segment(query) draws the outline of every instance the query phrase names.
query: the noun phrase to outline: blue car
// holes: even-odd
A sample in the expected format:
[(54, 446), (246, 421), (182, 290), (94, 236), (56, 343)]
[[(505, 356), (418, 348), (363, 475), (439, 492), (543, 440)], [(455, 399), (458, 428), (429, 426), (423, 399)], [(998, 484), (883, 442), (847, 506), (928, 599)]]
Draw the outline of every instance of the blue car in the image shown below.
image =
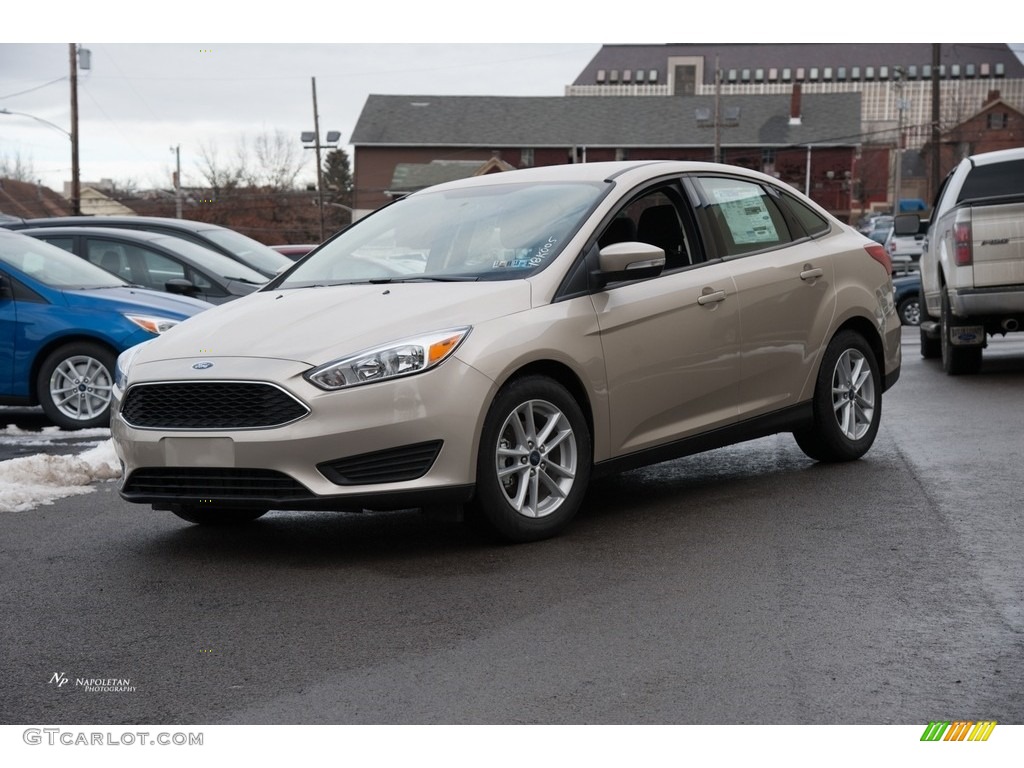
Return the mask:
[(59, 248), (21, 234), (0, 230), (0, 405), (40, 405), (49, 419), (64, 430), (107, 426), (117, 356), (126, 349), (153, 338), (212, 305), (199, 300), (127, 286), (123, 280)]
[(919, 273), (912, 273), (902, 276), (893, 277), (894, 299), (898, 314), (903, 325), (919, 325), (921, 318), (919, 299), (921, 282)]

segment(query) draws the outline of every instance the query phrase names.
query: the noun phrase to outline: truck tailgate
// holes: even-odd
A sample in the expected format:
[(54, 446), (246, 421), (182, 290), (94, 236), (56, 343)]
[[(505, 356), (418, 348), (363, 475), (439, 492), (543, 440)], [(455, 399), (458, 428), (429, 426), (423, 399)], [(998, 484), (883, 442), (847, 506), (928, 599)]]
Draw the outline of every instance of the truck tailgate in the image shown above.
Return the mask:
[(974, 286), (979, 288), (1006, 285), (1024, 285), (1024, 203), (1015, 202), (1006, 204), (977, 206), (972, 209), (973, 261)]

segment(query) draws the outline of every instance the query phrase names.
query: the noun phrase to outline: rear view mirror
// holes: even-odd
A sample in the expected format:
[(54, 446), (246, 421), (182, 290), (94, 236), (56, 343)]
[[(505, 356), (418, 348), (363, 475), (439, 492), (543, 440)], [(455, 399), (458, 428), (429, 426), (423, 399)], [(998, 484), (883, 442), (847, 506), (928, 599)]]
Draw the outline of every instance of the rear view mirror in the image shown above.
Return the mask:
[(599, 268), (595, 274), (600, 288), (612, 282), (649, 278), (659, 275), (664, 268), (666, 259), (664, 249), (645, 243), (631, 241), (611, 244), (599, 250), (598, 264)]
[(916, 214), (901, 214), (895, 217), (894, 224), (894, 235), (911, 236), (919, 234), (920, 224), (920, 216)]

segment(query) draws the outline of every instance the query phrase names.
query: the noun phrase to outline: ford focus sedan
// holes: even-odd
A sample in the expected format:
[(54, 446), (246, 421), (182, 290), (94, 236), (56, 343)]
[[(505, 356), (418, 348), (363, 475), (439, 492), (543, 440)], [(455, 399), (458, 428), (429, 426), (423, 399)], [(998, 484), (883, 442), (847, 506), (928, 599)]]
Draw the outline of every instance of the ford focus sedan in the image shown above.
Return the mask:
[(123, 467), (120, 495), (200, 524), (240, 523), (274, 510), (459, 508), (510, 541), (536, 540), (559, 533), (581, 508), (590, 478), (781, 432), (791, 432), (806, 455), (821, 462), (853, 461), (869, 451), (879, 427), (883, 394), (900, 376), (900, 330), (886, 250), (769, 176), (726, 165), (654, 161), (582, 164), (513, 171), (443, 184), (402, 198), (355, 223), (254, 294), (216, 308), (118, 358), (111, 432)]

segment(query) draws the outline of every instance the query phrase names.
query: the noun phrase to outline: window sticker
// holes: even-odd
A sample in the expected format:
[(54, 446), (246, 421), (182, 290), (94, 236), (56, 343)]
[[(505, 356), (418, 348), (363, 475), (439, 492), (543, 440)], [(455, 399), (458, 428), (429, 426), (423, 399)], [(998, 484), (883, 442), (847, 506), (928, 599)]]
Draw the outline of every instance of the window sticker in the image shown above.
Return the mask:
[(736, 244), (746, 244), (778, 242), (780, 239), (764, 200), (757, 190), (747, 186), (726, 188), (715, 188), (711, 190), (716, 202), (719, 206), (733, 239)]

